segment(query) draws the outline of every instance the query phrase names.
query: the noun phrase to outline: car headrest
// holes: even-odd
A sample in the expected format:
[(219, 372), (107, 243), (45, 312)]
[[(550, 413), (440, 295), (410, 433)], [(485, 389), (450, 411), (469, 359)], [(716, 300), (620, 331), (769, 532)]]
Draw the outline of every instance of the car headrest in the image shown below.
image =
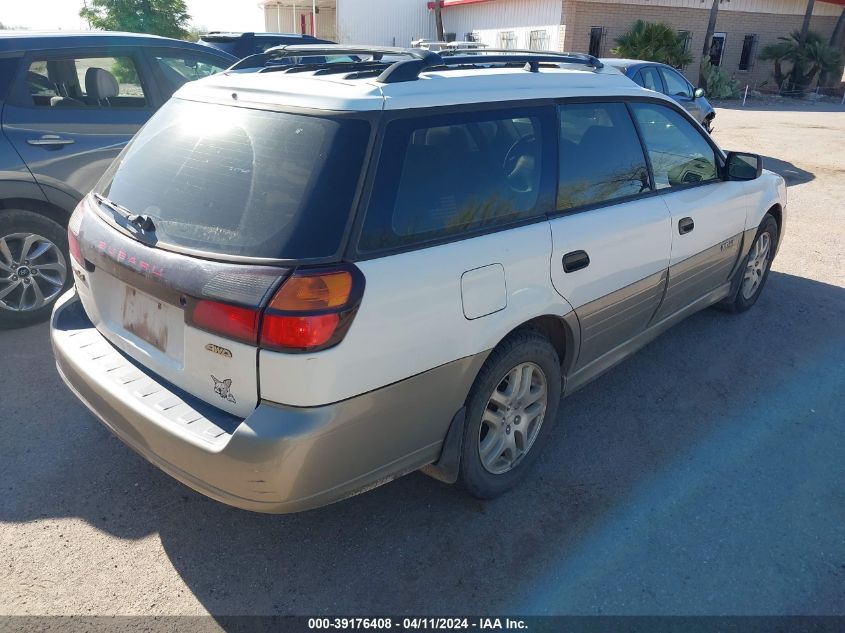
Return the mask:
[(46, 65), (47, 73), (49, 80), (55, 84), (61, 96), (80, 97), (79, 80), (76, 70), (75, 61), (70, 59), (63, 59), (61, 60), (53, 60), (47, 61)]
[(101, 68), (95, 67), (91, 67), (86, 71), (85, 80), (86, 93), (88, 97), (98, 100), (106, 99), (117, 96), (119, 92), (119, 85), (115, 77), (109, 72)]

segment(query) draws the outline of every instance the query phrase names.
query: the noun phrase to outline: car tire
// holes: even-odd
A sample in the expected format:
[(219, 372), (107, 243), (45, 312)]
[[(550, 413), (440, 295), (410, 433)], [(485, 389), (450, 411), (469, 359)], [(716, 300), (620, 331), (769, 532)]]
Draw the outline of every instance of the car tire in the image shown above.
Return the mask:
[(71, 285), (73, 280), (68, 253), (67, 231), (56, 222), (42, 215), (24, 210), (9, 210), (0, 213), (0, 329), (11, 329), (38, 323), (49, 318), (55, 300)]
[(459, 479), (464, 488), (475, 497), (483, 499), (493, 498), (513, 488), (523, 479), (537, 458), (555, 421), (562, 388), (560, 359), (554, 347), (544, 335), (534, 330), (524, 329), (511, 334), (494, 349), (482, 367), (467, 397), (466, 414)]
[(766, 214), (759, 227), (748, 254), (736, 274), (740, 277), (738, 287), (732, 301), (724, 305), (730, 311), (736, 313), (744, 312), (752, 307), (759, 297), (766, 283), (778, 241), (778, 228), (776, 220), (770, 214)]

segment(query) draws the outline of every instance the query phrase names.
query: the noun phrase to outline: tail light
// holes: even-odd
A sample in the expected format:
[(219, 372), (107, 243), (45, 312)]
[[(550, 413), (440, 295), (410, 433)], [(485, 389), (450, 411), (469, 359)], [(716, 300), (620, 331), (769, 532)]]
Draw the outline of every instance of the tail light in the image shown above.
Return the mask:
[(83, 198), (74, 211), (68, 223), (68, 241), (69, 253), (78, 264), (84, 266), (85, 264), (78, 238), (82, 222), (82, 218), (87, 207), (86, 198)]
[(189, 320), (196, 326), (206, 330), (218, 333), (226, 337), (248, 343), (255, 344), (257, 340), (258, 326), (260, 319), (260, 310), (248, 308), (207, 300), (200, 300), (193, 305), (189, 312)]
[(297, 271), (283, 282), (265, 309), (242, 307), (215, 301), (201, 300), (193, 303), (188, 312), (188, 320), (195, 326), (237, 340), (258, 345), (262, 348), (290, 352), (309, 352), (323, 350), (338, 344), (346, 334), (360, 303), (364, 287), (364, 276), (352, 264), (323, 269), (308, 269)]
[(261, 329), (260, 347), (285, 351), (315, 351), (332, 347), (341, 341), (349, 328), (363, 296), (364, 279), (357, 267), (349, 266), (298, 271), (284, 282), (270, 302), (264, 313)]
[(84, 261), (77, 235), (75, 235), (69, 228), (68, 233), (68, 240), (69, 252), (75, 261), (82, 266), (84, 266)]

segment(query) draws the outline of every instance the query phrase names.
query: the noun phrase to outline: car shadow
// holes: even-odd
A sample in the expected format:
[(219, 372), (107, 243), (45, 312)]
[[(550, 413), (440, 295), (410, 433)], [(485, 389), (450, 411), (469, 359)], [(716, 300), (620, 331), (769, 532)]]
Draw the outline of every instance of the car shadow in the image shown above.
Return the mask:
[(800, 168), (789, 162), (769, 156), (763, 156), (763, 167), (782, 176), (786, 182), (787, 186), (789, 187), (810, 182), (816, 178), (815, 174), (806, 170)]
[(0, 478), (4, 491), (0, 522), (24, 522), (43, 517), (79, 517), (106, 533), (122, 539), (139, 539), (155, 533), (185, 585), (212, 615), (264, 614), (603, 613), (762, 613), (794, 607), (807, 590), (825, 596), (830, 570), (818, 561), (819, 551), (840, 552), (843, 538), (841, 483), (845, 477), (841, 412), (844, 408), (845, 288), (772, 271), (767, 289), (751, 312), (735, 316), (712, 308), (692, 317), (562, 403), (549, 443), (530, 478), (512, 493), (487, 503), (417, 473), (332, 506), (296, 515), (260, 515), (234, 509), (205, 498), (164, 475), (113, 438), (62, 386), (52, 364), (43, 326), (1, 335), (5, 363), (32, 363), (37, 389), (19, 389), (4, 395), (4, 436), (16, 439), (0, 444)]

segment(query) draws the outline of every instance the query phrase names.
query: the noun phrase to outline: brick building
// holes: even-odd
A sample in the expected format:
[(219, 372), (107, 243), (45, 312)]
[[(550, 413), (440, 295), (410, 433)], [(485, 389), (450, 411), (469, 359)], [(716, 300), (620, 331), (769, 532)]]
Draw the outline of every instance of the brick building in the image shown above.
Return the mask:
[[(638, 19), (667, 23), (687, 38), (687, 46), (695, 61), (684, 70), (691, 81), (696, 82), (712, 0), (442, 0), (444, 25), (448, 39), (474, 39), (495, 47), (586, 52), (605, 57), (610, 56), (616, 40)], [(312, 33), (342, 42), (405, 46), (419, 37), (436, 39), (431, 0), (264, 0), (266, 30)], [(807, 0), (720, 0), (720, 8), (711, 50), (711, 59), (729, 74), (754, 87), (770, 79), (773, 66), (756, 58), (762, 47), (801, 27)], [(845, 4), (845, 0), (816, 1), (810, 28), (829, 39)]]

